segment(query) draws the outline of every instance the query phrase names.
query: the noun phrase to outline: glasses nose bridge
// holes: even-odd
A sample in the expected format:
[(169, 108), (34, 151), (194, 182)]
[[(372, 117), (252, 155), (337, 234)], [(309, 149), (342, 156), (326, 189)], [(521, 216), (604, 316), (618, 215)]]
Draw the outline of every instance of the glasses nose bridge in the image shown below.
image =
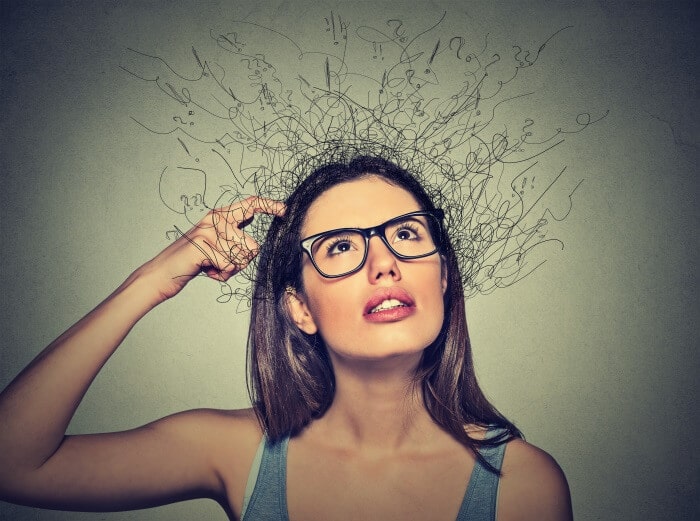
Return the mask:
[(369, 241), (372, 237), (377, 236), (383, 236), (384, 232), (384, 228), (385, 224), (382, 224), (377, 226), (372, 227), (361, 230), (367, 241)]
[(366, 247), (365, 258), (369, 253), (370, 241), (374, 236), (378, 237), (392, 255), (396, 257), (397, 256), (395, 250), (391, 246), (385, 234), (385, 229), (388, 223), (384, 223), (379, 225), (369, 228), (362, 230), (364, 237), (365, 237)]

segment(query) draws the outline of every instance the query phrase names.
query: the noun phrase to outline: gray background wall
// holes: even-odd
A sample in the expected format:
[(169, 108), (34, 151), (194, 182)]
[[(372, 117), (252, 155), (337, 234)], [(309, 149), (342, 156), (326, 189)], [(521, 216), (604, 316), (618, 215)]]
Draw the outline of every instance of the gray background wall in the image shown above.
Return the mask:
[[(0, 217), (2, 243), (0, 385), (5, 385), (42, 347), (101, 300), (133, 270), (167, 244), (164, 231), (183, 221), (158, 200), (157, 177), (173, 152), (173, 144), (141, 130), (130, 117), (151, 109), (154, 98), (119, 68), (129, 47), (173, 58), (188, 56), (192, 45), (207, 38), (211, 27), (244, 18), (313, 40), (331, 9), (355, 23), (398, 18), (417, 25), (446, 9), (454, 24), (535, 45), (559, 27), (574, 26), (552, 45), (541, 73), (528, 81), (547, 103), (540, 120), (555, 126), (565, 111), (611, 111), (606, 119), (570, 138), (552, 154), (572, 178), (585, 180), (575, 194), (572, 213), (553, 230), (566, 245), (563, 251), (551, 250), (544, 265), (522, 283), (467, 302), (479, 381), (497, 406), (522, 428), (530, 441), (548, 450), (564, 468), (570, 482), (576, 520), (696, 520), (700, 514), (697, 402), (700, 365), (698, 354), (698, 116), (697, 9), (692, 2), (439, 2), (414, 6), (397, 2), (379, 9), (374, 2), (324, 5), (305, 0), (249, 2), (2, 2)], [(196, 280), (177, 298), (159, 307), (139, 323), (92, 387), (71, 426), (71, 432), (94, 432), (129, 428), (173, 412), (194, 407), (245, 407), (244, 346), (247, 314), (235, 312), (235, 304), (216, 304), (217, 287), (208, 280)], [(1, 519), (225, 519), (212, 502), (198, 501), (139, 512), (107, 514), (57, 513), (0, 503)]]

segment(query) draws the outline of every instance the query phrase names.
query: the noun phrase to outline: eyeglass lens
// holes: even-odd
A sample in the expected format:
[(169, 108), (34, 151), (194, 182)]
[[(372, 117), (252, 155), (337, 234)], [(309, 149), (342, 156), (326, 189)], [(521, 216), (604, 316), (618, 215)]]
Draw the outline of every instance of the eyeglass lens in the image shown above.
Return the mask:
[[(325, 234), (314, 242), (311, 248), (313, 259), (321, 271), (331, 276), (346, 273), (355, 269), (361, 265), (365, 256), (366, 240), (362, 233), (349, 230), (341, 230), (334, 233)], [(384, 227), (384, 235), (389, 246), (396, 254), (406, 257), (420, 257), (433, 253), (436, 249), (436, 243), (430, 230), (439, 230), (439, 222), (433, 217), (429, 215), (417, 215), (390, 222)]]

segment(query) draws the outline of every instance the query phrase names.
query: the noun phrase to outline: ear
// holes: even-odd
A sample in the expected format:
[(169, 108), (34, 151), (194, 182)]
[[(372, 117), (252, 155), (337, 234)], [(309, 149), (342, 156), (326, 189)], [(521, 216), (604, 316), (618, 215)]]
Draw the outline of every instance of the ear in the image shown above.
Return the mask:
[(288, 287), (285, 292), (285, 304), (292, 319), (300, 330), (307, 334), (311, 335), (315, 334), (318, 330), (314, 320), (303, 295), (295, 290), (294, 288)]

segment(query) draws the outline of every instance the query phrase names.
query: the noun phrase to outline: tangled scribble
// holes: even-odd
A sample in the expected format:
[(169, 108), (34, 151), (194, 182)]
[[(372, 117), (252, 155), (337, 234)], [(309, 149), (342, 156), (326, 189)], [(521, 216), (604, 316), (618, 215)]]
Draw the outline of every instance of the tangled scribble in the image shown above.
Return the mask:
[[(134, 120), (149, 131), (169, 138), (182, 159), (162, 170), (159, 193), (166, 206), (195, 225), (206, 212), (254, 193), (282, 200), (317, 166), (361, 154), (383, 156), (417, 175), (437, 205), (445, 210), (447, 227), (459, 256), (467, 296), (487, 293), (523, 279), (543, 263), (531, 254), (546, 243), (564, 244), (547, 236), (548, 221), (565, 219), (571, 208), (571, 196), (582, 180), (556, 191), (566, 167), (551, 171), (540, 167), (542, 156), (563, 143), (567, 134), (580, 132), (608, 114), (579, 113), (575, 120), (544, 131), (531, 114), (519, 120), (512, 116), (518, 103), (534, 93), (525, 91), (520, 76), (537, 65), (547, 47), (570, 27), (558, 28), (534, 50), (511, 44), (495, 50), (485, 35), (478, 43), (444, 29), (445, 13), (420, 30), (412, 30), (400, 18), (356, 26), (333, 11), (323, 19), (313, 51), (305, 49), (287, 34), (248, 21), (230, 22), (228, 31), (210, 31), (210, 48), (192, 48), (187, 71), (177, 70), (162, 58), (129, 48), (123, 69), (148, 84), (154, 93), (165, 94), (163, 108), (156, 115), (134, 116)], [(235, 277), (233, 286), (222, 282), (219, 302), (234, 298), (249, 304), (255, 266), (250, 266)], [(262, 218), (246, 229), (258, 240), (262, 240), (270, 220)], [(182, 234), (177, 226), (167, 234), (172, 239)]]

